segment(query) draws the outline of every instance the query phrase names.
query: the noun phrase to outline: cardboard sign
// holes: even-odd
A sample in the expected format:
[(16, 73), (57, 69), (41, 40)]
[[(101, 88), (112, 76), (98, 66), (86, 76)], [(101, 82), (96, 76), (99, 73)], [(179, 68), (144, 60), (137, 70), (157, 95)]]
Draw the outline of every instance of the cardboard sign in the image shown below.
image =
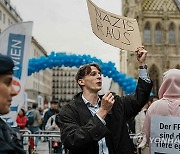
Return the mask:
[(105, 42), (119, 48), (129, 51), (135, 51), (138, 47), (142, 46), (140, 34), (138, 26), (136, 19), (129, 18), (121, 16), (116, 15), (108, 12), (96, 6), (91, 0), (87, 0), (87, 3), (90, 17), (92, 29), (94, 34), (99, 38)]
[(152, 116), (151, 121), (151, 125), (150, 140), (151, 150), (151, 154), (179, 154), (180, 152), (180, 119), (179, 117), (165, 116)]

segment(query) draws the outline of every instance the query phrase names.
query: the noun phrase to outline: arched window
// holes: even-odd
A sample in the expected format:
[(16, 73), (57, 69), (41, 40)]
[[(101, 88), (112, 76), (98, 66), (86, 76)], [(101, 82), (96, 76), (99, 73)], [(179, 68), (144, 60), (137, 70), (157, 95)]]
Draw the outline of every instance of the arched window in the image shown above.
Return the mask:
[(160, 24), (158, 23), (155, 28), (155, 44), (162, 44), (163, 40), (163, 34)]
[(168, 40), (169, 44), (175, 44), (175, 30), (174, 25), (172, 22), (169, 27), (168, 36)]
[(151, 35), (150, 26), (149, 22), (147, 22), (144, 29), (144, 44), (151, 44)]
[(154, 95), (158, 96), (159, 82), (159, 78), (158, 80), (159, 75), (157, 67), (153, 64), (151, 68), (150, 69), (149, 74), (153, 82), (153, 87), (152, 91)]

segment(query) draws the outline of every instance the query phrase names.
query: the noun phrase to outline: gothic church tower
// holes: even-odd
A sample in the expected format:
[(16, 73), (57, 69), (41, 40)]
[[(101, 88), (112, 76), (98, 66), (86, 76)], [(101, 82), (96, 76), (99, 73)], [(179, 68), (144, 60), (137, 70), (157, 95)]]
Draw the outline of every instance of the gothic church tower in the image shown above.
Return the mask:
[[(162, 82), (162, 76), (165, 71), (169, 69), (174, 68), (180, 69), (180, 0), (122, 0), (122, 12), (123, 16), (129, 17), (137, 19), (141, 35), (142, 42), (148, 52), (147, 62), (148, 66), (148, 71), (150, 76), (154, 83), (153, 92), (156, 96), (158, 94), (158, 90)], [(132, 76), (137, 78), (137, 69), (138, 65), (135, 58), (134, 52), (125, 52), (122, 54), (128, 54), (123, 57), (127, 57), (126, 62), (127, 60), (127, 76)]]

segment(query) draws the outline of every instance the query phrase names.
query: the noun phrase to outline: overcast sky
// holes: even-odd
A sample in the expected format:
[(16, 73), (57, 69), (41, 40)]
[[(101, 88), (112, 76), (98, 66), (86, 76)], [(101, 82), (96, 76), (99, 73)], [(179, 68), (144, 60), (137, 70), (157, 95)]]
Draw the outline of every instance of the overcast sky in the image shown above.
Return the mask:
[[(62, 52), (81, 54), (90, 54), (91, 56), (95, 56), (100, 59), (104, 62), (111, 61), (116, 63), (117, 70), (119, 67), (119, 49), (105, 43), (94, 35), (91, 28), (90, 22), (86, 0), (11, 0), (11, 4), (15, 7), (17, 11), (23, 20), (24, 21), (33, 21), (33, 35), (38, 42), (44, 47), (48, 54), (52, 51), (58, 52)], [(92, 0), (96, 5), (105, 10), (118, 15), (121, 15), (121, 0)]]

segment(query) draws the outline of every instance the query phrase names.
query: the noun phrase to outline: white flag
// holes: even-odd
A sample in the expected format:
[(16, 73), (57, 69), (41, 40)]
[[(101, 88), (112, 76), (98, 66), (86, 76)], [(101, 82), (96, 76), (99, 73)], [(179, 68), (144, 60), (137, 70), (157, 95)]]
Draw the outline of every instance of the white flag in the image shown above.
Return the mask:
[(3, 119), (9, 124), (13, 127), (17, 126), (16, 122), (16, 118), (19, 111), (24, 103), (24, 97), (25, 83), (27, 78), (28, 64), (28, 54), (30, 51), (31, 42), (32, 34), (32, 30), (33, 22), (29, 21), (31, 22), (22, 22), (14, 24), (10, 26), (3, 31), (0, 36), (0, 53), (10, 56), (13, 60), (15, 65), (14, 69), (13, 80), (13, 84), (15, 88), (16, 91), (18, 91), (18, 95), (14, 97), (13, 98), (10, 108), (10, 112), (6, 115), (2, 116)]

